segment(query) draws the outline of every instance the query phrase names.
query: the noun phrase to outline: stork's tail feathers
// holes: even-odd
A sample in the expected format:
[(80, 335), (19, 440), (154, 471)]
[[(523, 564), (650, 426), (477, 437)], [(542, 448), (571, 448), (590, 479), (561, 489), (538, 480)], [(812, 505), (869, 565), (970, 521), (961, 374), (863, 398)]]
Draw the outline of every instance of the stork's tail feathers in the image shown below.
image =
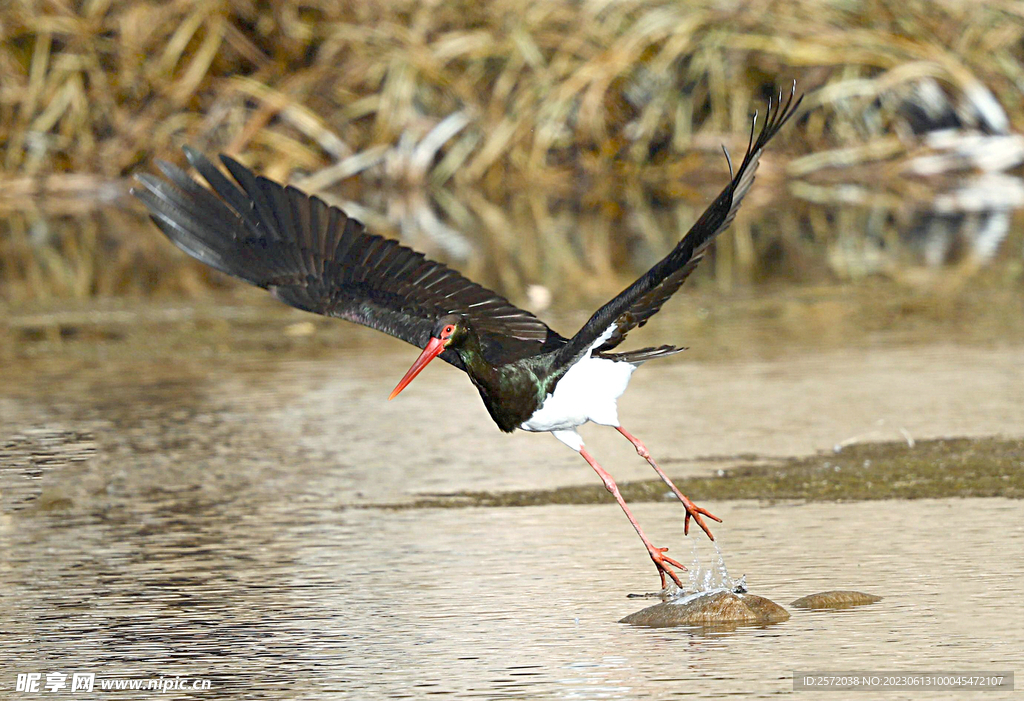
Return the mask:
[(616, 361), (627, 362), (637, 365), (652, 359), (666, 357), (686, 350), (686, 347), (678, 347), (670, 345), (664, 345), (656, 347), (649, 347), (621, 353), (613, 353), (607, 352), (594, 354), (600, 357)]

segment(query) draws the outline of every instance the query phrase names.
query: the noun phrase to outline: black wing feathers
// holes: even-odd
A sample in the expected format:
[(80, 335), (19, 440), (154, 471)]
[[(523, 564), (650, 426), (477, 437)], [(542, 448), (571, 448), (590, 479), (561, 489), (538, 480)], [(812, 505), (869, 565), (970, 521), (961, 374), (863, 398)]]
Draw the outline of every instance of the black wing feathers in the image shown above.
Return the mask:
[(769, 101), (763, 126), (755, 141), (756, 113), (746, 154), (733, 178), (675, 248), (644, 275), (596, 312), (577, 334), (559, 350), (562, 362), (570, 362), (604, 336), (605, 341), (594, 351), (611, 357), (607, 351), (622, 341), (628, 331), (644, 324), (680, 286), (701, 259), (709, 243), (732, 222), (746, 193), (752, 184), (761, 154), (769, 141), (794, 114), (803, 98), (795, 98), (795, 83), (784, 106), (781, 92), (776, 106)]
[[(366, 233), (361, 223), (315, 197), (256, 175), (235, 160), (220, 156), (233, 181), (199, 152), (185, 146), (186, 158), (213, 190), (203, 187), (183, 170), (165, 162), (158, 165), (167, 180), (140, 174), (141, 188), (132, 190), (148, 207), (155, 223), (180, 249), (220, 271), (269, 290), (277, 298), (300, 309), (344, 319), (374, 328), (423, 348), (437, 317), (454, 311), (466, 315), (480, 339), (486, 360), (497, 365), (544, 352), (558, 352), (554, 367), (568, 367), (590, 347), (604, 357), (636, 362), (681, 351), (670, 345), (624, 353), (610, 353), (631, 329), (644, 325), (678, 289), (702, 257), (708, 244), (731, 223), (751, 184), (764, 147), (800, 106), (793, 87), (786, 105), (769, 103), (762, 130), (755, 140), (756, 114), (746, 155), (730, 182), (675, 248), (644, 275), (595, 313), (571, 340), (564, 339), (531, 314), (450, 269), (390, 239)], [(462, 364), (455, 351), (447, 351), (440, 357), (461, 368)]]
[[(186, 157), (213, 190), (204, 187), (172, 164), (159, 163), (167, 182), (150, 175), (138, 176), (143, 187), (132, 191), (149, 207), (153, 220), (179, 248), (216, 269), (266, 289), (283, 302), (308, 311), (350, 320), (385, 332), (422, 348), (427, 344), (435, 318), (453, 312), (467, 315), (484, 348), (485, 355), (500, 363), (540, 352), (565, 341), (537, 318), (498, 295), (393, 240), (366, 233), (361, 223), (315, 197), (255, 175), (235, 160), (222, 156), (221, 160), (238, 185), (231, 182), (217, 167), (195, 150), (185, 148)], [(459, 367), (463, 365), (454, 351), (446, 351), (441, 357)]]
[(595, 351), (603, 356), (612, 357), (607, 352), (620, 344), (630, 330), (645, 325), (651, 316), (658, 312), (663, 304), (676, 292), (703, 257), (703, 252), (698, 252), (681, 268), (667, 277), (664, 281), (639, 298), (624, 312), (617, 317), (614, 322), (615, 327), (608, 339)]

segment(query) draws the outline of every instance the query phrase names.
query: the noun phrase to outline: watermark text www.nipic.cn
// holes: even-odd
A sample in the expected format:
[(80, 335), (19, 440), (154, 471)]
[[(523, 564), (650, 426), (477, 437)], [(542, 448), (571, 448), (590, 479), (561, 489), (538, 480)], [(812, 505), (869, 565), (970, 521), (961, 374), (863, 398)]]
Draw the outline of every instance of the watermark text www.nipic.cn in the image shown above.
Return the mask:
[(207, 679), (184, 677), (134, 678), (97, 678), (96, 673), (51, 671), (22, 673), (17, 674), (16, 691), (26, 693), (91, 692), (95, 690), (139, 690), (160, 692), (181, 690), (202, 691), (211, 689), (211, 682)]

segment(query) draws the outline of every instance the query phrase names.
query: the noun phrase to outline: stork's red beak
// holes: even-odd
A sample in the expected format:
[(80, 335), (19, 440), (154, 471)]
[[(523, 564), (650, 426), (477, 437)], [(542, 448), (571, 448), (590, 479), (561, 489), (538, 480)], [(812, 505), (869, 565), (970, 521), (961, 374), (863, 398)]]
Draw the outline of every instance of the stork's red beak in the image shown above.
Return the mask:
[(445, 350), (445, 342), (438, 338), (432, 337), (420, 355), (403, 377), (389, 396), (389, 401), (399, 394), (427, 365), (428, 363), (439, 355)]

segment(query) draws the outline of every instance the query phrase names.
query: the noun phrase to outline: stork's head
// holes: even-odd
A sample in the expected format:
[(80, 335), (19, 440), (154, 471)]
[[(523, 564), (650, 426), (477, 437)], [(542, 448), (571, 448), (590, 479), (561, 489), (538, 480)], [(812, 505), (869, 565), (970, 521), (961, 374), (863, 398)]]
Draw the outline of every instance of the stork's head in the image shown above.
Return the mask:
[(439, 317), (435, 322), (429, 339), (423, 351), (397, 385), (389, 397), (389, 401), (396, 396), (425, 368), (428, 363), (450, 347), (458, 347), (465, 340), (467, 331), (466, 320), (462, 315), (451, 313)]

